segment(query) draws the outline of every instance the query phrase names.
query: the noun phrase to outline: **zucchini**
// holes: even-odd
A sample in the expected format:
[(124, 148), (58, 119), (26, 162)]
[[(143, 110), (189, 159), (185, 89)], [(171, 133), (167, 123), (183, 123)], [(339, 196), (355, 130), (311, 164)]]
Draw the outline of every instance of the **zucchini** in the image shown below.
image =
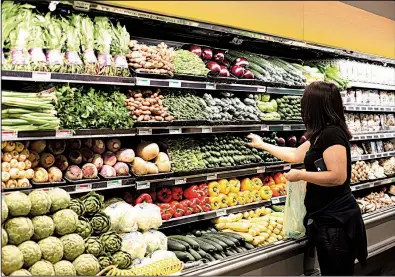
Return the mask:
[(207, 258), (208, 253), (207, 253), (201, 249), (195, 251), (203, 258)]
[(285, 206), (281, 205), (282, 206), (278, 205), (272, 205), (271, 208), (276, 212), (284, 212)]
[(216, 259), (210, 254), (208, 252), (206, 258), (210, 261), (215, 261)]
[(236, 233), (230, 232), (224, 232), (220, 234), (222, 235), (229, 236), (233, 237), (239, 241), (245, 241), (244, 237)]
[(235, 249), (230, 249), (232, 248), (228, 249), (229, 252), (234, 255), (238, 253), (237, 252)]
[(243, 250), (243, 252), (249, 251), (248, 250), (248, 249), (242, 246), (238, 247), (238, 248)]
[(233, 239), (237, 242), (235, 242), (229, 238), (224, 236), (218, 235), (214, 235), (215, 238), (223, 242), (229, 247), (235, 247), (237, 246), (236, 243), (239, 245), (238, 241), (235, 239)]
[(174, 251), (185, 251), (188, 249), (185, 246), (178, 241), (170, 239), (168, 239), (167, 244), (169, 250)]
[(175, 253), (176, 257), (182, 261), (184, 262), (195, 261), (194, 257), (188, 252), (182, 251), (173, 251), (171, 252)]
[(223, 257), (217, 253), (213, 253), (213, 255), (212, 256), (217, 260), (224, 258)]
[(247, 242), (246, 243), (245, 241), (243, 246), (248, 250), (254, 249), (255, 247), (251, 244)]
[(190, 246), (191, 247), (196, 250), (200, 248), (199, 244), (193, 239), (190, 237), (183, 236), (179, 235), (174, 235), (176, 236), (170, 236), (170, 238), (172, 238), (183, 241), (189, 244)]
[(188, 243), (184, 241), (179, 239), (171, 238), (172, 241), (175, 241), (185, 246), (187, 251), (188, 250), (192, 247), (188, 244)]
[(226, 258), (227, 257), (224, 252), (219, 252), (218, 254), (222, 256), (224, 258)]
[(236, 248), (234, 248), (237, 253), (242, 253), (243, 251), (238, 247)]
[(218, 244), (224, 249), (228, 248), (229, 246), (227, 244), (220, 240), (216, 237), (212, 235), (207, 235), (202, 237), (205, 239), (208, 239)]
[(228, 251), (229, 249), (225, 250), (224, 252), (226, 256), (231, 256), (234, 254)]
[(201, 240), (202, 240), (216, 248), (216, 251), (220, 252), (224, 250), (224, 248), (219, 244), (212, 240), (208, 239), (205, 237), (206, 238), (201, 238)]
[(208, 253), (215, 252), (217, 249), (212, 245), (208, 243), (200, 238), (195, 240), (198, 242), (201, 249)]
[(196, 261), (201, 260), (202, 258), (202, 256), (197, 252), (193, 249), (191, 247), (188, 252), (193, 256)]

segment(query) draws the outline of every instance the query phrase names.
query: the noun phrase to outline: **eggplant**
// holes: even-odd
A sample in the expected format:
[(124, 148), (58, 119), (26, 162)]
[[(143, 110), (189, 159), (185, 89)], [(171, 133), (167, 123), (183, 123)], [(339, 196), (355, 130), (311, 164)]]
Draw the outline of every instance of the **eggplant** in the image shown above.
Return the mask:
[(220, 65), (220, 69), (219, 76), (224, 77), (229, 77), (230, 75), (230, 73), (226, 66), (222, 65)]
[(244, 71), (243, 78), (248, 79), (254, 79), (254, 75), (251, 70), (247, 69)]
[(220, 65), (217, 62), (213, 61), (211, 61), (207, 63), (207, 68), (212, 72), (210, 73), (216, 74), (220, 73), (221, 67), (220, 69)]
[(202, 50), (201, 57), (202, 59), (207, 60), (211, 60), (213, 56), (213, 53), (211, 49), (209, 48), (203, 48)]
[(242, 57), (237, 58), (234, 62), (233, 65), (237, 65), (243, 67), (248, 67), (249, 65), (249, 63), (247, 59)]
[(231, 72), (232, 74), (237, 77), (240, 78), (244, 75), (244, 68), (240, 66), (234, 65), (233, 67), (232, 65)]
[(189, 49), (189, 51), (195, 54), (200, 57), (202, 53), (201, 47), (200, 47), (196, 45), (192, 45)]
[(214, 60), (221, 63), (224, 61), (225, 57), (225, 53), (226, 52), (219, 50), (215, 52), (214, 56)]
[(288, 137), (287, 141), (287, 145), (290, 147), (296, 147), (297, 142), (297, 138), (295, 136), (291, 136), (289, 137)]

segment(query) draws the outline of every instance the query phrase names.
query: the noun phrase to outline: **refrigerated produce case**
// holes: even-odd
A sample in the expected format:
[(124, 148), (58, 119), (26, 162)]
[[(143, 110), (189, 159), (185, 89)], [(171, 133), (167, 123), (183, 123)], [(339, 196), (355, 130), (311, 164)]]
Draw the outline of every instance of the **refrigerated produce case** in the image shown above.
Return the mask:
[[(353, 133), (353, 167), (356, 171), (351, 187), (360, 204), (368, 235), (369, 259), (388, 252), (395, 246), (395, 149), (393, 145), (395, 136), (395, 61), (386, 58), (228, 28), (95, 3), (60, 1), (48, 20), (49, 24), (67, 32), (69, 41), (85, 32), (88, 37), (99, 36), (98, 31), (112, 33), (113, 44), (105, 45), (105, 39), (90, 48), (81, 43), (76, 50), (67, 43), (62, 46), (68, 51), (66, 62), (48, 63), (45, 71), (34, 71), (37, 61), (27, 52), (18, 54), (29, 56), (34, 62), (19, 62), (12, 46), (5, 44), (2, 74), (2, 119), (2, 197), (17, 192), (28, 193), (39, 190), (49, 193), (55, 187), (63, 188), (73, 198), (83, 197), (94, 190), (107, 199), (120, 198), (133, 205), (149, 200), (162, 208), (162, 225), (158, 229), (170, 238), (175, 235), (190, 235), (195, 231), (187, 228), (201, 223), (206, 226), (196, 228), (217, 238), (222, 229), (215, 225), (220, 219), (240, 215), (246, 220), (267, 215), (256, 211), (264, 207), (269, 214), (286, 202), (286, 186), (279, 176), (290, 168), (302, 168), (303, 164), (288, 164), (277, 160), (267, 153), (250, 151), (246, 145), (246, 135), (251, 132), (260, 134), (270, 143), (295, 147), (303, 142), (304, 126), (300, 117), (300, 99), (305, 85), (316, 80), (332, 81), (341, 88), (348, 124)], [(303, 253), (306, 248), (306, 238), (286, 239), (279, 233), (273, 240), (263, 239), (250, 248), (243, 247), (224, 256), (219, 252), (209, 259), (177, 257), (185, 262), (180, 275), (299, 275), (303, 273)], [(194, 186), (208, 184), (207, 189), (234, 180), (247, 186), (241, 190), (259, 194), (250, 201), (236, 199), (233, 204), (230, 191), (221, 191), (221, 200), (210, 193), (190, 198), (186, 192)], [(208, 207), (188, 212), (188, 208), (176, 215), (166, 216), (167, 192), (182, 194), (177, 201), (207, 197)], [(89, 62), (84, 54), (78, 66), (85, 66), (85, 75), (69, 60), (72, 52), (92, 52), (96, 61)], [(171, 47), (195, 63), (177, 73), (178, 61), (173, 60)], [(59, 18), (68, 14), (83, 16), (79, 19), (92, 18), (92, 30), (85, 25), (83, 31), (75, 18), (67, 17), (70, 22), (61, 24)], [(256, 187), (269, 186), (271, 197), (267, 198), (246, 184), (255, 178), (261, 182)], [(35, 8), (27, 8), (26, 14), (47, 13), (48, 1), (34, 2)], [(45, 41), (46, 27), (35, 22), (39, 34)], [(46, 99), (42, 91), (56, 94), (57, 102)], [(27, 92), (42, 105), (39, 109), (30, 102)], [(133, 153), (133, 158), (121, 155), (122, 149)], [(78, 104), (91, 114), (78, 111)], [(233, 197), (239, 197), (240, 186)], [(51, 116), (52, 125), (45, 122)], [(112, 51), (103, 53), (105, 46)]]

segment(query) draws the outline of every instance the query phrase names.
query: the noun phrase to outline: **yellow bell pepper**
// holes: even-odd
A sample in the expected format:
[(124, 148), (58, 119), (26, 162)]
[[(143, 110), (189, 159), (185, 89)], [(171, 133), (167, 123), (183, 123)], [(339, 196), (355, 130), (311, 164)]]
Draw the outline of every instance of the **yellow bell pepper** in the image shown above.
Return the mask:
[(222, 194), (219, 194), (220, 202), (220, 208), (227, 208), (228, 206), (228, 196), (224, 194), (220, 193)]
[(262, 180), (258, 177), (254, 177), (252, 178), (251, 179), (251, 180), (254, 185), (254, 189), (259, 191), (259, 190), (263, 185), (263, 184)]
[(241, 182), (241, 191), (250, 191), (254, 190), (254, 184), (251, 180), (250, 178), (244, 178)]
[(246, 204), (246, 199), (245, 199), (243, 194), (239, 194), (237, 198), (237, 201), (238, 205), (242, 205)]
[(212, 210), (216, 210), (220, 208), (221, 200), (219, 197), (209, 197), (210, 202), (211, 204), (211, 208)]
[(242, 192), (244, 198), (247, 204), (248, 203), (252, 203), (254, 200), (254, 198), (250, 191), (247, 190)]
[(235, 178), (233, 178), (229, 180), (230, 190), (230, 192), (236, 193), (240, 191), (241, 185), (239, 180)]
[(219, 196), (219, 186), (218, 182), (214, 181), (212, 181), (208, 183), (209, 197), (214, 197)]
[(230, 191), (230, 185), (228, 181), (229, 180), (223, 179), (222, 179), (218, 181), (219, 187), (219, 192), (224, 194), (228, 194)]
[(228, 201), (229, 199), (228, 206), (230, 207), (234, 206), (238, 204), (238, 199), (237, 201), (238, 195), (237, 193), (232, 193), (232, 192), (228, 194)]
[(252, 195), (254, 199), (253, 202), (258, 202), (262, 200), (262, 199), (259, 194), (259, 191), (258, 190), (254, 190), (251, 192), (251, 196)]

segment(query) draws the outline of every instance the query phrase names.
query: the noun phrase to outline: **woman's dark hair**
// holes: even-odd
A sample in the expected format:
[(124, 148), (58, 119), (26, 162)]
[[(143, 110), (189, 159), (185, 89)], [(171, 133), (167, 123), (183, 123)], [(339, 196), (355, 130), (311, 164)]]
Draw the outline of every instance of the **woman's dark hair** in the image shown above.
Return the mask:
[(326, 126), (333, 125), (340, 126), (350, 139), (352, 136), (345, 122), (344, 110), (342, 100), (339, 89), (332, 83), (318, 81), (312, 83), (306, 87), (301, 102), (301, 110), (303, 121), (307, 130), (305, 136), (311, 140), (315, 140)]

